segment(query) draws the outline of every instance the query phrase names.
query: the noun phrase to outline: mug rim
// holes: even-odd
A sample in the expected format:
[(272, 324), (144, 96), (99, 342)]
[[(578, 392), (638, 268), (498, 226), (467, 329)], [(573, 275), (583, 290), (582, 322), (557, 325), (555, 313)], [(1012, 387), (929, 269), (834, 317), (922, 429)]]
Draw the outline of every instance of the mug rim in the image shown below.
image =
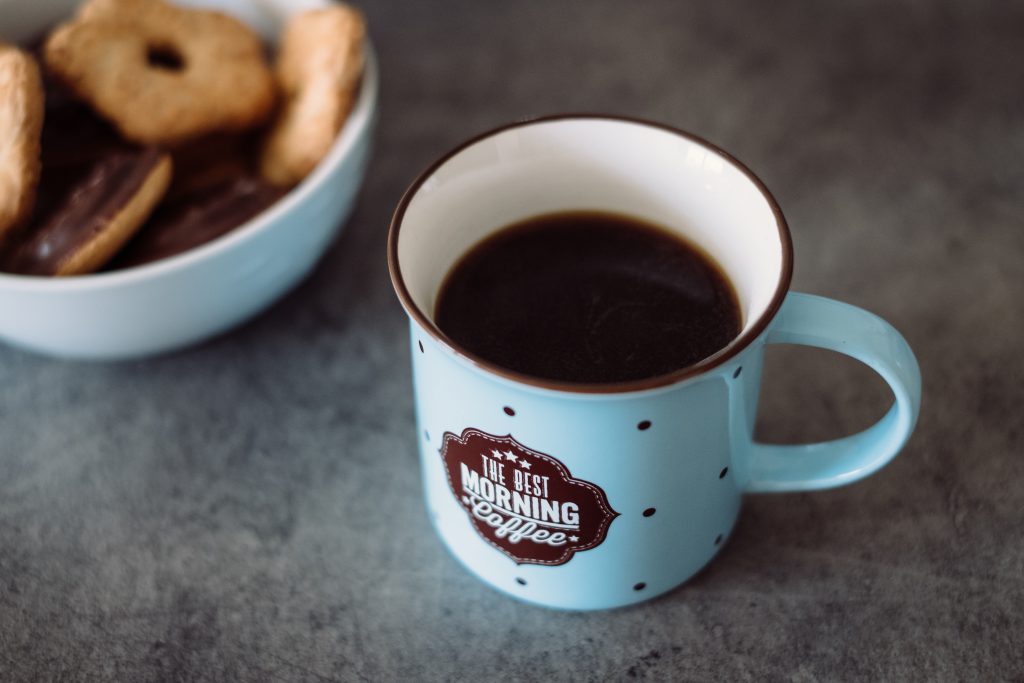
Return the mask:
[[(675, 384), (702, 375), (735, 357), (763, 333), (780, 309), (791, 284), (793, 268), (793, 245), (787, 222), (778, 203), (765, 184), (749, 167), (725, 150), (703, 138), (680, 128), (638, 117), (595, 113), (560, 113), (522, 119), (493, 128), (473, 136), (442, 155), (417, 176), (401, 197), (390, 222), (387, 247), (388, 268), (393, 287), (404, 309), (434, 340), (478, 369), (516, 383), (545, 390), (578, 394), (621, 394), (649, 390)], [(604, 383), (584, 383), (553, 380), (515, 371), (483, 358), (458, 344), (440, 329), (415, 303), (404, 281), (398, 259), (398, 239), (407, 209), (425, 182), (453, 157), (479, 142), (514, 129), (545, 123), (573, 120), (599, 120), (645, 126), (676, 135), (718, 154), (746, 176), (766, 200), (774, 216), (782, 250), (781, 267), (777, 284), (770, 301), (758, 318), (724, 347), (698, 362), (670, 372), (643, 379)]]

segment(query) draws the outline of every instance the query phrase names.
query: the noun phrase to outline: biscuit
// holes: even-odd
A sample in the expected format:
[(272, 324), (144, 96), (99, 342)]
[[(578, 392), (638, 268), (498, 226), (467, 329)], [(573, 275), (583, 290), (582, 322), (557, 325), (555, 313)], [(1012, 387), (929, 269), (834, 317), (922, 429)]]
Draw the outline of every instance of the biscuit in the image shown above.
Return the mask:
[(88, 102), (100, 115), (112, 122), (126, 139), (145, 144), (172, 145), (207, 133), (245, 130), (261, 124), (272, 110), (277, 95), (273, 75), (264, 58), (264, 48), (258, 36), (238, 20), (218, 12), (180, 8), (159, 0), (89, 0), (72, 21), (57, 28), (46, 41), (43, 58), (52, 72), (81, 98)]
[(281, 41), (275, 72), (283, 96), (280, 110), (264, 142), (260, 162), (260, 171), (265, 180), (279, 186), (292, 186), (308, 175), (330, 150), (352, 107), (362, 72), (364, 59), (365, 20), (358, 11), (346, 4), (302, 12), (288, 22)]
[(40, 140), (44, 115), (44, 94), (39, 69), (33, 58), (15, 47), (0, 44), (0, 247), (19, 230), (31, 213), (40, 174)]
[(113, 270), (132, 267), (171, 257), (205, 244), (230, 232), (259, 214), (282, 196), (283, 190), (270, 186), (253, 176), (246, 175), (190, 191), (177, 199), (170, 197), (159, 206), (143, 228), (116, 256), (106, 269)]
[(169, 155), (152, 146), (141, 150), (114, 150), (96, 163), (65, 192), (63, 199), (36, 225), (30, 226), (3, 264), (5, 271), (35, 275), (76, 275), (94, 272), (107, 263), (114, 255), (141, 227), (163, 196), (170, 182), (172, 162)]

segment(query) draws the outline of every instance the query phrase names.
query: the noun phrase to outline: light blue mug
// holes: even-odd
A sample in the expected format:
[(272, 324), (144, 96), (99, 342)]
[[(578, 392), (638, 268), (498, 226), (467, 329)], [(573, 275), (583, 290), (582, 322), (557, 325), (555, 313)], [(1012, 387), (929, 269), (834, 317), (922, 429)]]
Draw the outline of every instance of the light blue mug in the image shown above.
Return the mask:
[[(402, 198), (392, 222), (388, 247), (389, 267), (398, 296), (409, 315), (419, 441), (426, 504), (437, 532), (454, 556), (483, 581), (516, 598), (548, 607), (585, 610), (617, 607), (650, 599), (685, 582), (713, 558), (735, 525), (743, 493), (812, 490), (844, 485), (873, 473), (893, 458), (909, 438), (918, 417), (921, 383), (918, 365), (903, 337), (885, 321), (861, 309), (821, 297), (789, 292), (793, 256), (788, 228), (776, 201), (750, 170), (722, 150), (690, 134), (658, 124), (610, 116), (556, 116), (511, 125), (480, 135), (450, 152), (421, 175)], [(535, 215), (568, 210), (598, 210), (626, 214), (673, 229), (704, 248), (725, 270), (737, 291), (743, 317), (742, 333), (725, 348), (695, 365), (642, 381), (602, 385), (568, 384), (524, 376), (479, 358), (451, 341), (434, 322), (435, 300), (445, 276), (463, 253), (499, 228)], [(878, 423), (855, 435), (829, 442), (791, 446), (756, 443), (753, 433), (765, 346), (776, 342), (830, 349), (858, 359), (883, 376), (895, 395), (894, 405)]]

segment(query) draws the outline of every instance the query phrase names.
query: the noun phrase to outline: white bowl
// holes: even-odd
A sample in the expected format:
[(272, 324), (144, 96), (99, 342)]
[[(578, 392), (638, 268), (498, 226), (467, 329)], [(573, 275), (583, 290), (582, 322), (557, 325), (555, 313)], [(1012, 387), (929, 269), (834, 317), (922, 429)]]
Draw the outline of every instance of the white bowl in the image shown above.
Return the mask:
[[(364, 78), (354, 109), (329, 154), (303, 182), (266, 211), (222, 237), (176, 256), (128, 270), (74, 277), (56, 278), (0, 274), (0, 340), (45, 354), (85, 359), (117, 359), (150, 355), (186, 346), (227, 330), (266, 308), (307, 275), (348, 218), (369, 159), (377, 105), (378, 73), (372, 51), (368, 45)], [(71, 14), (78, 3), (74, 0), (0, 0), (0, 41), (25, 44)], [(283, 19), (298, 10), (330, 4), (325, 0), (214, 0), (182, 3), (223, 9), (248, 23), (271, 41), (278, 34)]]

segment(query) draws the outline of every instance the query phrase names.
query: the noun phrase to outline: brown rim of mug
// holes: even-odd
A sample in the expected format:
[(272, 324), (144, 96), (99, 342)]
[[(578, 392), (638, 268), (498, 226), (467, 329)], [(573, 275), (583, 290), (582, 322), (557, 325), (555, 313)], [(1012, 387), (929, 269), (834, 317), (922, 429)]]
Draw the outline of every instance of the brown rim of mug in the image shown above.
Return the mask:
[[(692, 133), (667, 125), (635, 117), (598, 114), (556, 114), (521, 120), (492, 129), (474, 136), (449, 151), (419, 174), (400, 199), (391, 221), (388, 238), (388, 266), (391, 280), (402, 305), (410, 316), (435, 340), (473, 365), (489, 373), (522, 384), (552, 391), (585, 394), (616, 394), (644, 391), (678, 383), (700, 375), (727, 362), (748, 346), (763, 332), (780, 309), (791, 282), (793, 266), (793, 246), (787, 223), (777, 202), (763, 182), (744, 164), (720, 147)], [(482, 358), (463, 348), (441, 331), (428, 316), (415, 305), (402, 277), (398, 262), (398, 236), (409, 204), (426, 180), (451, 158), (478, 142), (509, 130), (539, 123), (586, 119), (628, 123), (654, 128), (677, 135), (715, 152), (746, 175), (766, 199), (775, 217), (782, 249), (782, 266), (777, 287), (767, 308), (748, 328), (720, 350), (697, 363), (675, 371), (639, 380), (611, 383), (578, 383), (550, 380), (513, 371)]]

